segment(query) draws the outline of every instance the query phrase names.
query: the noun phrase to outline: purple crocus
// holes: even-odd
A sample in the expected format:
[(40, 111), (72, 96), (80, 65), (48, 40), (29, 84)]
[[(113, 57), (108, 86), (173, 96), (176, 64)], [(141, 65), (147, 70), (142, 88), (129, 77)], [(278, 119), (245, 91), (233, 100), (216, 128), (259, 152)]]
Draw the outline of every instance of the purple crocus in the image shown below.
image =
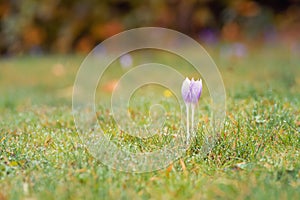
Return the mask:
[(192, 111), (191, 115), (192, 123), (192, 132), (194, 128), (194, 113), (195, 107), (197, 103), (198, 102), (202, 92), (202, 80), (200, 79), (195, 81), (193, 77), (191, 80), (188, 78), (186, 78), (183, 83), (182, 86), (181, 90), (184, 101), (186, 105), (187, 121), (187, 140), (188, 142), (190, 138), (189, 125), (189, 107), (191, 107), (191, 111)]
[(186, 104), (196, 104), (198, 101), (202, 92), (202, 80), (197, 80), (195, 81), (193, 77), (192, 80), (190, 80), (187, 78), (186, 78), (183, 83), (182, 86), (182, 95), (184, 100)]

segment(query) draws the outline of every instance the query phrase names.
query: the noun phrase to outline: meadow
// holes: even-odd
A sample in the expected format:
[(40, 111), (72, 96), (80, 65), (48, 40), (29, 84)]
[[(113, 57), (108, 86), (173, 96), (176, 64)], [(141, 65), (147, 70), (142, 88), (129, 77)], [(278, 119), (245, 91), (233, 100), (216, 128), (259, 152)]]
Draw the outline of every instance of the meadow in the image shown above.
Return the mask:
[[(226, 121), (215, 145), (205, 156), (199, 153), (202, 143), (201, 134), (207, 125), (208, 117), (204, 112), (199, 118), (197, 133), (198, 139), (194, 140), (185, 155), (164, 169), (146, 173), (128, 173), (109, 168), (99, 161), (92, 157), (79, 138), (72, 115), (72, 88), (77, 71), (85, 56), (71, 55), (26, 56), (1, 58), (0, 65), (0, 200), (13, 199), (170, 199), (300, 199), (300, 60), (298, 55), (280, 46), (251, 49), (244, 57), (228, 56), (220, 54), (221, 48), (218, 47), (207, 49), (218, 66), (223, 78), (227, 94)], [(125, 137), (124, 142), (133, 146), (132, 151), (140, 151), (158, 148), (164, 144), (154, 139), (147, 143), (132, 137)], [(101, 122), (106, 125), (107, 134), (116, 135), (118, 131), (116, 125), (110, 122), (109, 110), (106, 115), (99, 116)], [(139, 111), (136, 115), (148, 115), (147, 109), (139, 109), (149, 103), (146, 98), (137, 98), (132, 103)], [(204, 111), (209, 100), (209, 92), (204, 87), (203, 96), (198, 104)], [(99, 87), (100, 96), (109, 97), (112, 82)], [(119, 68), (107, 72), (107, 80), (113, 80), (119, 76)], [(168, 94), (163, 96), (166, 106), (173, 106)], [(198, 76), (193, 70), (187, 69), (185, 76)], [(176, 126), (177, 121), (171, 118), (166, 126)], [(172, 135), (172, 129), (168, 129), (166, 135)], [(99, 99), (98, 106), (103, 106)], [(173, 60), (175, 66), (179, 63)]]

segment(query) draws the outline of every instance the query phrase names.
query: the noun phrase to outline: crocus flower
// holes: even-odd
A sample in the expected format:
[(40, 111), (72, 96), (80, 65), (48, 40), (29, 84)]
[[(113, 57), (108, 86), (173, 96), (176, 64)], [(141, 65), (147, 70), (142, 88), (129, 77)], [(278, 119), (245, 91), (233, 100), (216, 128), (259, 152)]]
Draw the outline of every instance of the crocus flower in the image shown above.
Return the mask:
[(196, 104), (198, 101), (200, 97), (202, 90), (202, 81), (201, 79), (196, 81), (192, 78), (192, 80), (190, 80), (187, 78), (186, 78), (183, 83), (182, 88), (182, 95), (184, 100), (186, 104)]
[(192, 123), (192, 132), (194, 128), (194, 113), (195, 107), (197, 103), (198, 102), (202, 92), (202, 79), (194, 81), (193, 77), (191, 81), (189, 78), (186, 78), (183, 83), (181, 88), (182, 96), (186, 105), (187, 119), (187, 139), (188, 141), (190, 137), (189, 126), (189, 107), (191, 107), (191, 111), (192, 111), (191, 115)]

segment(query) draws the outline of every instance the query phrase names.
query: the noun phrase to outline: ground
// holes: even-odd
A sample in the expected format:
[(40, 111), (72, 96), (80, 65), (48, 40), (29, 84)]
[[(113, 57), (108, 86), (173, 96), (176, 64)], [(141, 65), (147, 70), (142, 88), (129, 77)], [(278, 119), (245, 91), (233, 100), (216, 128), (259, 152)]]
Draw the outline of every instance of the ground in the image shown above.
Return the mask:
[[(197, 138), (183, 157), (175, 161), (165, 169), (147, 173), (125, 173), (110, 168), (92, 157), (81, 141), (77, 133), (72, 114), (72, 87), (76, 73), (84, 57), (76, 55), (28, 56), (1, 59), (0, 66), (0, 199), (200, 199), (300, 199), (300, 66), (300, 61), (298, 56), (278, 46), (251, 49), (242, 57), (231, 55), (222, 55), (220, 46), (207, 49), (218, 66), (223, 77), (227, 95), (227, 114), (224, 127), (218, 135), (216, 145), (204, 156), (200, 151), (202, 143), (201, 136), (209, 120), (206, 114), (209, 95), (205, 87), (198, 106), (204, 110), (199, 116), (199, 122), (197, 130)], [(158, 140), (142, 141), (132, 137), (124, 136), (124, 144), (131, 144), (136, 147), (131, 151), (141, 151), (147, 149), (149, 145), (163, 145)], [(106, 114), (102, 114), (98, 117), (106, 126), (105, 131), (117, 140), (118, 129), (114, 123), (107, 121), (110, 115), (108, 110)], [(108, 97), (115, 81), (110, 81), (98, 90)], [(141, 106), (148, 104), (146, 98), (136, 98), (134, 105)], [(171, 94), (163, 91), (163, 103), (168, 104)], [(138, 116), (147, 114), (146, 109), (134, 110)], [(176, 121), (171, 118), (167, 126), (176, 128)], [(186, 76), (198, 76), (193, 70), (186, 70)], [(172, 129), (168, 129), (166, 135), (172, 135)], [(100, 110), (102, 105), (100, 99), (98, 105)], [(118, 72), (108, 72), (114, 76)]]

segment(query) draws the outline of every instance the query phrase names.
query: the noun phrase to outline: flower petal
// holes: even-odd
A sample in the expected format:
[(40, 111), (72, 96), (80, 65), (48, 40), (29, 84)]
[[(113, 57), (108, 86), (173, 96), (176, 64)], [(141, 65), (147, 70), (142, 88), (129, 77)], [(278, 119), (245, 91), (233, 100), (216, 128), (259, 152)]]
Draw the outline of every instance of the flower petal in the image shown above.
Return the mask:
[(186, 78), (183, 83), (182, 86), (181, 90), (183, 99), (184, 99), (185, 103), (191, 103), (190, 87), (190, 85), (191, 81), (187, 78)]
[(202, 80), (200, 79), (201, 80), (197, 81), (192, 80), (190, 85), (191, 101), (193, 103), (197, 103), (199, 99), (202, 92)]

